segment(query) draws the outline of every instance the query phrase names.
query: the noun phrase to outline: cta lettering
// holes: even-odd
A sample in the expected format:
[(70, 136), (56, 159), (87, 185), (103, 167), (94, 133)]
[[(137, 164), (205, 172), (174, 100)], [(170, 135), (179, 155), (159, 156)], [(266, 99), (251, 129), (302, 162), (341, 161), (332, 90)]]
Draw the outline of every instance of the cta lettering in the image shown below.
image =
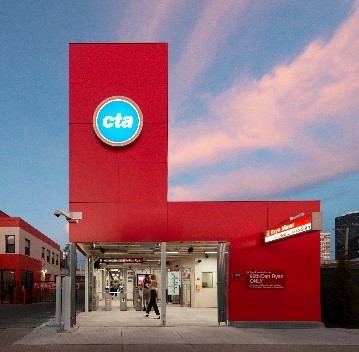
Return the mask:
[(117, 113), (117, 115), (113, 117), (114, 116), (108, 116), (104, 117), (102, 124), (103, 124), (103, 127), (108, 128), (113, 128), (111, 127), (120, 128), (132, 128), (133, 124), (133, 116), (122, 116), (121, 113)]

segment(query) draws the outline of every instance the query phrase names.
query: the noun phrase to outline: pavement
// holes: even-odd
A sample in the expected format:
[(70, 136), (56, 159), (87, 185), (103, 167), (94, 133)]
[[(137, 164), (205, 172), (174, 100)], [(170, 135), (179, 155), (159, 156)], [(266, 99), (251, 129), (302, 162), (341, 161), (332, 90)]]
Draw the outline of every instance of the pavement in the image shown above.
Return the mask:
[(76, 318), (76, 325), (68, 332), (61, 331), (54, 323), (54, 317), (33, 329), (10, 329), (6, 332), (0, 330), (0, 341), (8, 340), (6, 351), (63, 351), (64, 348), (75, 351), (142, 351), (207, 351), (279, 351), (288, 352), (304, 351), (319, 352), (324, 351), (359, 352), (359, 330), (353, 329), (325, 328), (323, 324), (311, 327), (304, 325), (300, 328), (270, 328), (266, 327), (242, 328), (217, 324), (217, 310), (213, 308), (195, 308), (181, 307), (177, 305), (167, 305), (166, 326), (161, 326), (161, 320), (154, 319), (155, 315), (153, 310), (148, 318), (144, 317), (143, 312), (130, 308), (126, 311), (121, 311), (116, 301), (113, 301), (112, 310), (106, 312), (101, 304), (97, 311), (86, 313), (81, 311)]

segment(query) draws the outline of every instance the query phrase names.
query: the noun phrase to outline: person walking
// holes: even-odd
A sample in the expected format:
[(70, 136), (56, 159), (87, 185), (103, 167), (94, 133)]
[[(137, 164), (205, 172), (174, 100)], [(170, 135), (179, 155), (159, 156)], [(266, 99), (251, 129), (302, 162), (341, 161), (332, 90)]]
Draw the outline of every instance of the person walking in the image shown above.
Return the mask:
[(151, 279), (149, 274), (145, 274), (144, 280), (143, 283), (143, 311), (146, 311), (146, 308), (149, 303), (150, 299), (150, 293)]
[(150, 301), (148, 305), (146, 310), (145, 317), (148, 317), (150, 312), (152, 308), (153, 307), (156, 314), (156, 318), (154, 319), (160, 319), (160, 313), (157, 304), (157, 288), (158, 284), (156, 278), (156, 277), (153, 273), (151, 276), (150, 295)]

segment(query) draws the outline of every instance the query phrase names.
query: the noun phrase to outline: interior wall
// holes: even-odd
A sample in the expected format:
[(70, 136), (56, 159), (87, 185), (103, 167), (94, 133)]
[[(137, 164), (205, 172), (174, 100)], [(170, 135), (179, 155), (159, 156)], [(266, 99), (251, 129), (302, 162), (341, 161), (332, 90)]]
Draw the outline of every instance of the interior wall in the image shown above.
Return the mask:
[[(194, 276), (194, 283), (193, 287), (194, 297), (194, 307), (204, 308), (205, 307), (217, 307), (217, 261), (216, 256), (211, 256), (204, 260), (202, 256), (195, 259)], [(212, 281), (213, 279), (213, 287), (205, 287), (203, 274), (204, 272), (213, 274)], [(197, 261), (201, 260), (201, 262)]]

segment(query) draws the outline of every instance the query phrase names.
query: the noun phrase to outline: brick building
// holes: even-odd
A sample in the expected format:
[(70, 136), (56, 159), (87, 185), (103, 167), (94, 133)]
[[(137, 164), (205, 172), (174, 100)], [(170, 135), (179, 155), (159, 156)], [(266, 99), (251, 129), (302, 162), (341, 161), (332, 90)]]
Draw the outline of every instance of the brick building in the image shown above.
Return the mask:
[(37, 299), (40, 294), (44, 294), (48, 290), (55, 280), (56, 276), (60, 274), (60, 246), (48, 237), (20, 218), (18, 217), (11, 217), (0, 210), (0, 303), (5, 303), (30, 302)]

